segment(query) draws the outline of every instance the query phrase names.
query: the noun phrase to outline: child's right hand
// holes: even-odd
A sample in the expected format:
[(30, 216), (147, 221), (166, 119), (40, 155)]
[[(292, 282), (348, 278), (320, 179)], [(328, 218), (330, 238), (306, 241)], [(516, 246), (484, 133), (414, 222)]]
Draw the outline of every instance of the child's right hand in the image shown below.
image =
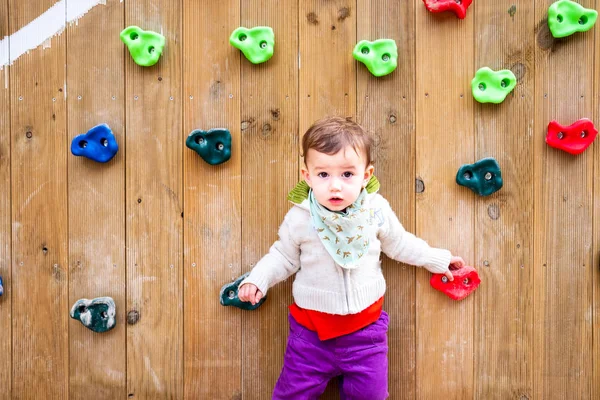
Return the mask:
[(261, 299), (263, 297), (263, 293), (262, 293), (255, 284), (247, 283), (242, 285), (242, 286), (238, 288), (238, 296), (239, 300), (245, 302), (249, 302), (253, 305), (257, 304)]

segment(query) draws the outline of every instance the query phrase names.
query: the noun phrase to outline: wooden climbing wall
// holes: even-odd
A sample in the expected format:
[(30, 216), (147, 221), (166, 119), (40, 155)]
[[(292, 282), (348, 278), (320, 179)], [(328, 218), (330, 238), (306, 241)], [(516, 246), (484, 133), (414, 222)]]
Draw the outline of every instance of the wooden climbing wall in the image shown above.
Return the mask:
[[(81, 18), (67, 23), (61, 33), (0, 67), (0, 271), (5, 291), (0, 298), (0, 399), (268, 399), (280, 371), (287, 338), (287, 307), (291, 301), (291, 280), (274, 287), (260, 310), (248, 313), (218, 305), (220, 286), (252, 268), (276, 239), (278, 227), (290, 206), (285, 197), (299, 178), (299, 140), (313, 121), (325, 115), (352, 116), (376, 136), (376, 174), (388, 199), (406, 228), (436, 246), (448, 248), (476, 267), (483, 281), (478, 291), (457, 303), (429, 288), (429, 272), (383, 258), (388, 289), (384, 306), (390, 315), (389, 344), (389, 390), (391, 399), (600, 399), (600, 272), (600, 152), (596, 143), (576, 157), (548, 147), (544, 142), (547, 123), (553, 119), (567, 125), (584, 116), (600, 124), (600, 29), (555, 41), (549, 33), (545, 17), (552, 0), (475, 1), (462, 21), (450, 13), (428, 14), (421, 0), (309, 0), (295, 1), (99, 0)], [(54, 6), (74, 7), (75, 0), (0, 0), (0, 53), (22, 47), (15, 34), (41, 23), (33, 20)], [(395, 38), (399, 52), (399, 68), (390, 76), (375, 78), (350, 55), (359, 39)], [(253, 65), (228, 43), (229, 34), (238, 26), (270, 25), (276, 33), (275, 56), (265, 64)], [(495, 156), (502, 169), (504, 188), (489, 197), (478, 197), (453, 181), (460, 165)], [(479, 104), (473, 100), (469, 81), (482, 66), (513, 70), (519, 84), (501, 105)], [(116, 135), (120, 152), (106, 165), (70, 155), (71, 138), (101, 123), (107, 123)], [(135, 64), (117, 35), (130, 24), (162, 33), (168, 42), (158, 64), (148, 69)], [(112, 296), (117, 304), (117, 327), (108, 333), (95, 334), (67, 315), (76, 299)], [(227, 127), (232, 135), (232, 157), (227, 163), (211, 167), (184, 145), (191, 130)], [(336, 382), (332, 381), (322, 399), (338, 399)], [(578, 0), (583, 6), (600, 10), (600, 1)]]

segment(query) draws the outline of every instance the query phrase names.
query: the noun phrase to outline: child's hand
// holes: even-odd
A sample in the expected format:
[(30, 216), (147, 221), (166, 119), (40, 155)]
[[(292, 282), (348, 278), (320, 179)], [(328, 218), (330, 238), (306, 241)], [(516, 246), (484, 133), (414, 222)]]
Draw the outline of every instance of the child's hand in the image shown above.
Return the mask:
[(460, 257), (456, 256), (452, 256), (450, 261), (449, 270), (445, 274), (449, 281), (453, 281), (455, 279), (454, 278), (451, 271), (459, 269), (465, 266), (465, 264), (464, 260)]
[(263, 297), (263, 293), (255, 285), (250, 283), (247, 283), (238, 288), (238, 296), (239, 300), (245, 302), (249, 302), (253, 305), (257, 304), (261, 299)]

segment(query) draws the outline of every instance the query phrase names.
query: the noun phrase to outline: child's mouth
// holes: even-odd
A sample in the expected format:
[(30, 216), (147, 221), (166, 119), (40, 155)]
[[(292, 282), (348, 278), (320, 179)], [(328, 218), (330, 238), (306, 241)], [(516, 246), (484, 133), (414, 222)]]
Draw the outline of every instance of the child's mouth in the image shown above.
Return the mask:
[(329, 202), (333, 204), (339, 204), (343, 202), (343, 199), (337, 197), (333, 197), (329, 199)]

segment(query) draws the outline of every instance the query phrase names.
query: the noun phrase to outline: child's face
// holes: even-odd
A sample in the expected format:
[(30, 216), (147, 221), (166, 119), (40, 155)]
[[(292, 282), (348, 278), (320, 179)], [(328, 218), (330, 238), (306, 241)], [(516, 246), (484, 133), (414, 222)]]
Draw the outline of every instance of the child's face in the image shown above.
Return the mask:
[(374, 169), (372, 165), (366, 166), (366, 154), (362, 151), (356, 152), (350, 145), (333, 155), (328, 155), (310, 148), (305, 156), (306, 164), (302, 169), (302, 174), (306, 182), (313, 190), (316, 200), (323, 206), (332, 211), (339, 211), (343, 210), (354, 202), (373, 174)]

